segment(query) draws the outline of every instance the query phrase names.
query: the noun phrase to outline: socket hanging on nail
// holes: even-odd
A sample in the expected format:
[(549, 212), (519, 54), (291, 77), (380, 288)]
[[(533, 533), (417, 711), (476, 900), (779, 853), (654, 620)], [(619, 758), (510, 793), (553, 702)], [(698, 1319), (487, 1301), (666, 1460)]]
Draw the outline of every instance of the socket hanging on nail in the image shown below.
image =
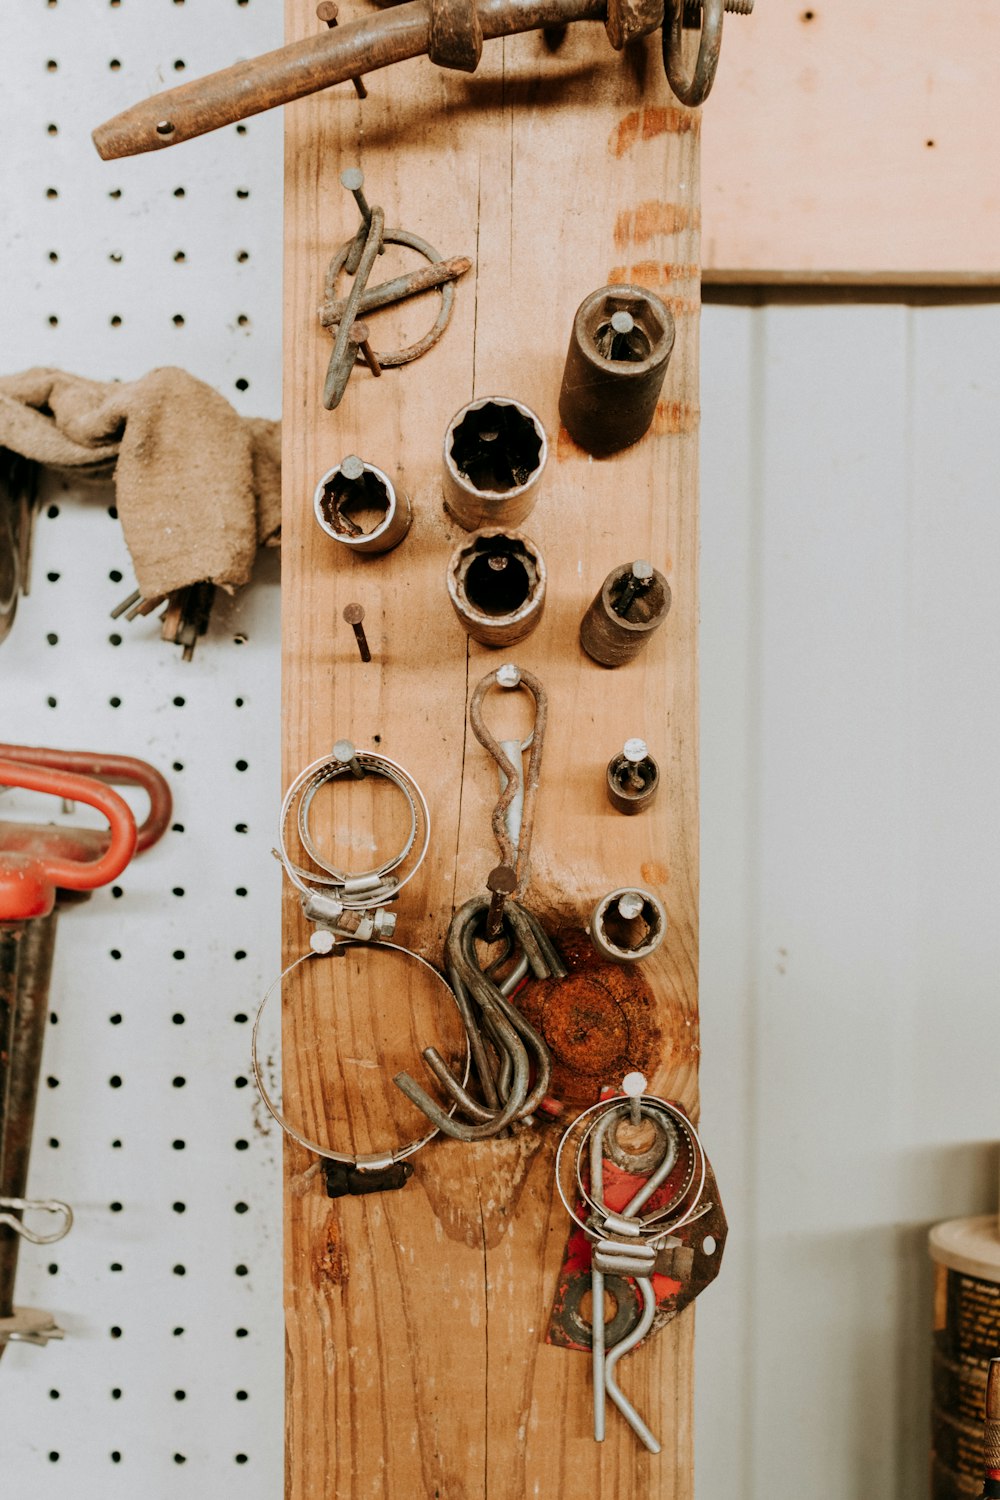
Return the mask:
[(616, 810), (627, 815), (636, 814), (651, 804), (657, 793), (659, 782), (658, 764), (649, 753), (645, 742), (639, 738), (629, 738), (625, 743), (621, 752), (610, 760), (606, 772), (606, 787), (609, 800)]
[(651, 891), (636, 887), (624, 887), (610, 892), (597, 903), (591, 916), (590, 935), (596, 951), (603, 957), (617, 962), (630, 963), (649, 957), (661, 944), (667, 929), (667, 917), (662, 903)]
[(546, 569), (541, 553), (533, 542), (521, 532), (499, 528), (488, 528), (471, 534), (453, 553), (448, 565), (447, 584), (450, 599), (464, 627), (472, 638), (489, 647), (501, 647), (520, 641), (534, 629), (543, 614), (546, 584)]
[(385, 472), (355, 455), (350, 455), (322, 476), (314, 492), (314, 513), (320, 526), (327, 535), (356, 553), (367, 555), (382, 554), (397, 546), (407, 535), (412, 519), (410, 503), (405, 493), (397, 491)]
[(470, 531), (496, 525), (517, 526), (527, 517), (537, 500), (537, 488), (547, 459), (547, 441), (540, 421), (530, 409), (510, 397), (487, 397), (471, 402), (455, 414), (446, 431), (444, 442), (444, 497), (447, 510), (461, 526)]
[(648, 643), (649, 639), (664, 621), (670, 608), (671, 594), (666, 578), (646, 560), (621, 565), (609, 574), (583, 617), (580, 628), (580, 642), (587, 654), (601, 665), (613, 668), (633, 660)]
[(629, 446), (641, 438), (653, 421), (675, 338), (674, 318), (664, 303), (647, 289), (631, 285), (613, 285), (599, 289), (584, 300), (575, 314), (559, 400), (560, 419), (574, 441), (594, 456), (605, 456)]

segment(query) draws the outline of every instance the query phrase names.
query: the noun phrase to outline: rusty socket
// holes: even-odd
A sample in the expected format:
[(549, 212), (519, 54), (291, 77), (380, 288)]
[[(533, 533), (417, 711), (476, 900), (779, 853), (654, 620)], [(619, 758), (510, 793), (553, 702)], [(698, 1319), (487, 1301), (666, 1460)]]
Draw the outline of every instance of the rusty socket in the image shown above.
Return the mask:
[[(654, 567), (647, 585), (636, 591), (633, 584), (633, 563), (625, 563), (616, 568), (608, 575), (581, 621), (580, 640), (582, 647), (593, 660), (611, 669), (633, 660), (648, 643), (651, 636), (665, 620), (671, 606), (671, 592), (666, 578)], [(632, 596), (624, 614), (618, 614), (616, 607), (623, 596)]]
[(603, 958), (622, 963), (632, 963), (648, 957), (659, 947), (667, 931), (667, 914), (658, 897), (650, 891), (639, 887), (622, 887), (603, 896), (593, 910), (590, 923), (590, 935), (595, 949)]
[[(626, 284), (605, 286), (586, 297), (574, 316), (559, 401), (560, 421), (577, 444), (596, 457), (610, 454), (638, 442), (651, 425), (674, 343), (675, 327), (671, 312), (661, 300), (645, 288)], [(633, 326), (630, 331), (616, 332), (611, 319), (626, 313)]]
[(541, 422), (529, 408), (511, 397), (484, 397), (467, 404), (451, 419), (445, 434), (443, 449), (443, 479), (445, 507), (455, 520), (467, 531), (493, 526), (517, 526), (529, 515), (537, 499), (537, 489), (547, 460), (547, 440)]
[[(407, 535), (412, 519), (410, 503), (405, 493), (397, 491), (384, 471), (351, 454), (324, 474), (317, 485), (314, 496), (314, 511), (318, 523), (325, 533), (354, 552), (366, 555), (384, 554), (399, 544)], [(361, 514), (384, 511), (382, 518), (368, 531), (352, 519), (352, 511)]]
[(513, 644), (527, 636), (539, 622), (543, 611), (547, 575), (542, 555), (533, 541), (518, 530), (496, 527), (475, 531), (454, 550), (447, 571), (448, 592), (453, 606), (468, 634), (482, 644), (494, 648)]
[(628, 740), (623, 750), (611, 759), (606, 770), (606, 787), (609, 801), (618, 812), (628, 815), (637, 814), (649, 806), (655, 798), (659, 784), (659, 771), (657, 763), (640, 740)]

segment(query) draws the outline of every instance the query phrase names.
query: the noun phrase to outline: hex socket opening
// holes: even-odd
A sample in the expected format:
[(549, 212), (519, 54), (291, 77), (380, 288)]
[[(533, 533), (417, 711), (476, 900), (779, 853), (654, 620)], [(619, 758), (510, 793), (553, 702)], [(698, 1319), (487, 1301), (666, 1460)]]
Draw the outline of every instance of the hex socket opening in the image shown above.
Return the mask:
[(451, 434), (450, 457), (459, 474), (478, 491), (485, 493), (505, 493), (525, 486), (540, 467), (544, 439), (534, 421), (517, 405), (491, 400), (467, 411)]
[(594, 909), (591, 919), (591, 936), (597, 951), (605, 957), (615, 961), (629, 963), (649, 956), (662, 942), (667, 930), (666, 912), (658, 898), (650, 891), (633, 887), (615, 890), (604, 896)]
[(610, 363), (641, 363), (648, 359), (652, 348), (652, 342), (638, 322), (633, 322), (632, 328), (627, 331), (617, 331), (609, 318), (594, 331), (593, 338), (595, 347), (599, 355)]
[(493, 543), (470, 562), (465, 575), (465, 591), (469, 600), (481, 613), (493, 616), (510, 615), (526, 601), (531, 587), (527, 567), (516, 551)]
[(529, 633), (540, 620), (545, 598), (546, 572), (542, 556), (530, 539), (518, 531), (501, 528), (489, 528), (474, 533), (452, 553), (447, 574), (447, 587), (454, 608), (467, 632), (483, 644), (495, 647), (516, 642)]
[[(578, 313), (592, 350), (591, 358), (613, 367), (619, 364), (626, 366), (646, 363), (655, 353), (661, 360), (670, 352), (674, 337), (673, 319), (669, 311), (659, 299), (634, 287), (610, 287), (586, 300)], [(620, 313), (628, 314), (633, 324), (631, 331), (619, 333), (612, 327), (612, 320)]]
[[(627, 566), (622, 570), (611, 575), (604, 585), (605, 599), (613, 619), (627, 626), (645, 627), (659, 619), (668, 611), (670, 602), (669, 593), (660, 574), (656, 571), (646, 586), (636, 591), (630, 587), (631, 571)], [(631, 595), (623, 612), (619, 607)]]
[(331, 530), (339, 536), (350, 539), (373, 535), (387, 518), (391, 507), (391, 498), (387, 485), (375, 470), (365, 467), (358, 478), (345, 476), (340, 469), (335, 470), (332, 478), (323, 487), (320, 502), (320, 511)]
[(616, 904), (607, 908), (602, 915), (601, 924), (605, 938), (613, 947), (627, 953), (633, 953), (645, 949), (660, 929), (659, 915), (651, 902), (645, 900), (640, 913), (630, 918), (624, 917)]

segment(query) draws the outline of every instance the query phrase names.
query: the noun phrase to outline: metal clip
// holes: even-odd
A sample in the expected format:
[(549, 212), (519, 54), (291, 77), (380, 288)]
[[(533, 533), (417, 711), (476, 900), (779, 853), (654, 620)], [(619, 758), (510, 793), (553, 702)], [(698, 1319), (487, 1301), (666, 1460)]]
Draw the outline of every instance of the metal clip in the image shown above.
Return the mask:
[[(483, 678), (474, 691), (469, 710), (469, 723), (476, 737), (497, 763), (500, 779), (501, 794), (492, 813), (492, 825), (503, 864), (514, 868), (517, 878), (514, 894), (520, 897), (530, 880), (530, 853), (548, 708), (547, 694), (540, 680), (533, 674), (509, 662)], [(524, 741), (498, 740), (486, 726), (483, 714), (483, 702), (488, 691), (495, 685), (508, 689), (521, 687), (531, 693), (535, 701), (535, 720), (532, 732)], [(531, 750), (526, 774), (522, 766), (522, 753)]]
[[(61, 1240), (71, 1229), (73, 1222), (73, 1212), (69, 1205), (59, 1200), (34, 1200), (16, 1197), (0, 1197), (0, 1210), (11, 1210), (15, 1212), (0, 1212), (0, 1226), (11, 1229), (22, 1238), (35, 1245), (48, 1245)], [(43, 1212), (62, 1215), (64, 1220), (58, 1228), (47, 1234), (41, 1234), (29, 1228), (17, 1215), (24, 1212)]]

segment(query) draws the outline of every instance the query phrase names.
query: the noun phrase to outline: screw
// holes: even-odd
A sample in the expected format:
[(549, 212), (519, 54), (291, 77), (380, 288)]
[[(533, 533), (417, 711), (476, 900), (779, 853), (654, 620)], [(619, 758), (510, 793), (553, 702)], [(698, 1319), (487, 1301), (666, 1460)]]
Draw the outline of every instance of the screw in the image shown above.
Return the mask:
[[(339, 8), (335, 0), (321, 0), (316, 9), (317, 18), (331, 29), (335, 28), (338, 23), (338, 14)], [(363, 82), (357, 77), (352, 80), (358, 98), (363, 99), (367, 97), (367, 89)]]
[(363, 607), (356, 602), (346, 605), (343, 611), (343, 619), (353, 628), (362, 661), (368, 664), (372, 659), (371, 654), (363, 627), (364, 611)]
[(364, 779), (366, 774), (365, 770), (358, 759), (355, 747), (348, 739), (341, 739), (334, 744), (332, 752), (334, 757), (340, 762), (349, 766), (354, 776), (358, 779)]
[(509, 689), (519, 687), (521, 679), (521, 673), (519, 667), (512, 663), (506, 663), (497, 669), (495, 677), (498, 686)]
[(349, 343), (359, 349), (373, 375), (378, 378), (382, 373), (382, 368), (369, 341), (369, 330), (367, 324), (355, 321), (349, 333)]
[(342, 171), (340, 178), (342, 184), (354, 197), (365, 224), (370, 226), (371, 218), (371, 210), (363, 191), (364, 176), (360, 168), (347, 168)]
[(625, 617), (636, 596), (650, 586), (654, 575), (654, 569), (648, 561), (638, 560), (632, 563), (630, 571), (623, 580), (622, 591), (614, 606), (616, 613), (621, 617)]
[(621, 1087), (623, 1093), (630, 1099), (630, 1123), (634, 1126), (639, 1126), (641, 1122), (641, 1096), (645, 1093), (647, 1086), (647, 1081), (644, 1075), (637, 1071), (628, 1073), (623, 1079)]
[(504, 908), (507, 898), (516, 890), (517, 878), (515, 871), (510, 866), (500, 865), (492, 869), (487, 879), (487, 887), (491, 894), (490, 904), (486, 919), (486, 936), (489, 941), (496, 941), (501, 935)]

